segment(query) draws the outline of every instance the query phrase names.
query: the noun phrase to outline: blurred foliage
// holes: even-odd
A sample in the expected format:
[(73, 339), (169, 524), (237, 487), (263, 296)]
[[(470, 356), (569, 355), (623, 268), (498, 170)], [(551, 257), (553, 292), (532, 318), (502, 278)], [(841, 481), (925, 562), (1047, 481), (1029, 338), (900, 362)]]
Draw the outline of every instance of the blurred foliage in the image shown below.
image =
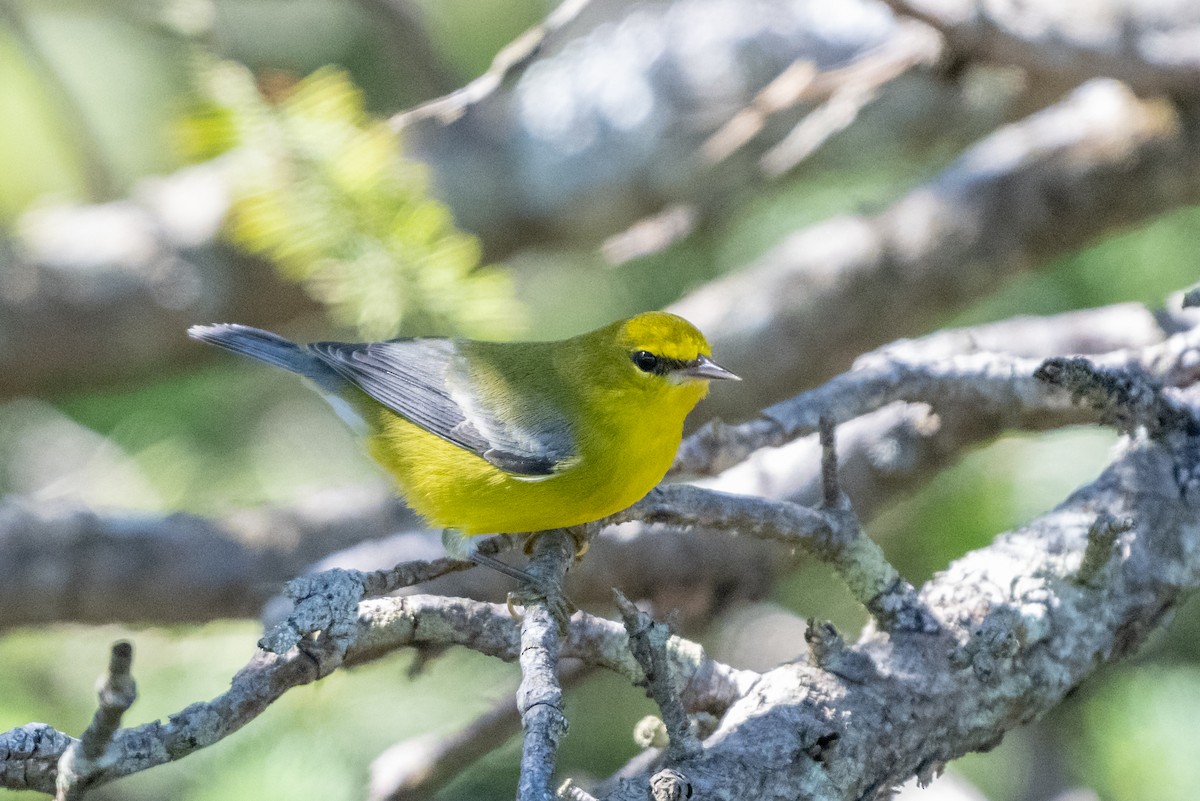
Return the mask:
[(871, 523), (872, 534), (883, 542), (889, 558), (905, 577), (919, 585), (954, 559), (991, 542), (998, 530), (1015, 528), (1052, 509), (1076, 488), (1095, 479), (1111, 457), (1117, 435), (1107, 430), (1091, 427), (1060, 430), (1041, 435), (1010, 435), (968, 454), (961, 462), (940, 474), (917, 495), (901, 500)]
[(0, 74), (5, 78), (0, 83), (0, 117), (6, 121), (0, 128), (0, 174), (5, 176), (5, 187), (0, 193), (0, 222), (12, 219), (34, 199), (51, 192), (74, 194), (81, 193), (83, 189), (70, 140), (55, 122), (55, 110), (47, 94), (41, 92), (37, 75), (24, 60), (10, 32), (0, 28)]
[(1142, 302), (1153, 308), (1160, 308), (1169, 294), (1189, 288), (1200, 274), (1200, 250), (1196, 246), (1200, 223), (1200, 207), (1190, 207), (1166, 214), (1134, 230), (1121, 232), (1061, 260), (1056, 268), (1023, 276), (1011, 282), (1006, 288), (950, 321), (950, 325), (969, 325), (1019, 314), (1046, 314), (1067, 309), (1084, 308), (1122, 301)]
[(181, 510), (220, 515), (232, 507), (289, 502), (324, 489), (388, 481), (374, 463), (365, 457), (353, 436), (322, 400), (288, 374), (235, 363), (121, 392), (93, 393), (61, 399), (56, 408), (27, 399), (0, 406), (0, 428), (20, 432), (18, 436), (0, 436), (0, 494), (12, 493), (98, 506), (157, 511)]
[(1090, 777), (1103, 798), (1112, 801), (1139, 801), (1152, 798), (1158, 801), (1193, 801), (1200, 783), (1200, 762), (1197, 758), (1197, 722), (1200, 718), (1200, 666), (1142, 664), (1135, 670), (1122, 671), (1098, 687), (1083, 704), (1081, 725), (1070, 743), (1081, 773)]
[(490, 66), (494, 54), (514, 40), (526, 30), (541, 23), (546, 16), (558, 3), (551, 0), (472, 0), (468, 2), (447, 2), (443, 0), (415, 0), (429, 34), (437, 47), (463, 76), (472, 77), (482, 73)]
[[(136, 13), (118, 14), (110, 4), (65, 0), (6, 0), (0, 13), (0, 167), (0, 227), (31, 203), (51, 199), (106, 200), (89, 194), (89, 187), (97, 183), (88, 170), (101, 169), (117, 192), (127, 191), (136, 177), (177, 166), (170, 135), (170, 120), (179, 110), (175, 103), (188, 86), (187, 66), (178, 58), (179, 42), (168, 30), (154, 26)], [(98, 153), (98, 164), (89, 164), (80, 145), (88, 145)]]
[(487, 338), (506, 338), (521, 329), (522, 318), (508, 275), (498, 267), (480, 267), (481, 250), (477, 239), (456, 229), (450, 210), (428, 194), (427, 168), (402, 156), (399, 139), (386, 123), (368, 117), (361, 94), (344, 71), (323, 69), (293, 84), (284, 76), (257, 84), (247, 68), (223, 61), (200, 69), (209, 104), (180, 125), (182, 145), (198, 160), (220, 156), (233, 162), (228, 170), (235, 180), (229, 231), (236, 244), (271, 259), (288, 278), (301, 282), (341, 323), (353, 326), (364, 338), (381, 339), (400, 334), (459, 334)]

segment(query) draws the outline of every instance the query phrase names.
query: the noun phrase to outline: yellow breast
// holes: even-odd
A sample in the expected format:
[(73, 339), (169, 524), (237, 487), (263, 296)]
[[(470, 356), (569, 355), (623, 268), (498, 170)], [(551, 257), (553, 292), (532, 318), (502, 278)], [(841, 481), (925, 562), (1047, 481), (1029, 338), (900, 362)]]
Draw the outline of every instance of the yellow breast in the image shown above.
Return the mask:
[(387, 410), (379, 409), (379, 432), (369, 440), (370, 454), (391, 472), (410, 506), (435, 526), (453, 528), (467, 535), (528, 532), (578, 525), (615, 513), (638, 501), (664, 477), (680, 444), (684, 418), (706, 390), (698, 385), (656, 400), (651, 404), (604, 405), (603, 414), (583, 414), (581, 418), (595, 421), (576, 433), (579, 455), (561, 470), (547, 477), (518, 476), (505, 472), (481, 458), (426, 431)]

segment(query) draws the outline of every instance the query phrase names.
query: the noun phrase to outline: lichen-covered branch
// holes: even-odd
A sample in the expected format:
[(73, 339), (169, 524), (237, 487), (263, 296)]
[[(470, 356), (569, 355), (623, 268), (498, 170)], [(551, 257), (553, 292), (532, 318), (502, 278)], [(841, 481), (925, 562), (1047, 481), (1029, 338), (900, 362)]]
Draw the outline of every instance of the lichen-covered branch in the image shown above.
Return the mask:
[[(796, 544), (835, 565), (876, 620), (853, 646), (827, 627), (811, 627), (812, 664), (791, 664), (763, 674), (737, 670), (705, 658), (697, 646), (679, 638), (666, 639), (665, 654), (684, 709), (724, 714), (719, 727), (673, 781), (712, 798), (795, 796), (802, 789), (815, 798), (858, 798), (992, 742), (1007, 729), (1048, 709), (1096, 667), (1096, 655), (1114, 659), (1132, 650), (1200, 578), (1200, 445), (1196, 434), (1198, 329), (1188, 329), (1152, 345), (1076, 360), (1035, 360), (988, 353), (945, 355), (946, 339), (923, 343), (937, 354), (922, 363), (922, 343), (901, 344), (863, 360), (858, 388), (867, 399), (848, 404), (858, 414), (892, 399), (884, 375), (948, 402), (1013, 421), (1048, 413), (1113, 424), (1135, 436), (1098, 481), (1075, 492), (1061, 507), (964, 558), (916, 592), (898, 578), (842, 502), (813, 508), (686, 485), (666, 485), (611, 521), (665, 522), (684, 528), (719, 529)], [(574, 618), (556, 650), (557, 624), (548, 606), (532, 603), (521, 626), (501, 606), (423, 595), (363, 601), (365, 574), (344, 571), (304, 579), (295, 594), (315, 602), (290, 622), (289, 638), (272, 644), (280, 653), (260, 653), (234, 678), (229, 692), (158, 723), (114, 732), (105, 768), (91, 778), (95, 784), (179, 758), (235, 732), (289, 688), (408, 646), (457, 644), (509, 661), (522, 659), (527, 677), (542, 675), (558, 652), (642, 682), (646, 674), (628, 650), (628, 635), (618, 624), (582, 614)], [(12, 788), (53, 789), (57, 762), (73, 741), (49, 729), (26, 726), (0, 735), (0, 776)], [(560, 708), (556, 680), (525, 692), (527, 725), (540, 747), (528, 750), (529, 794), (547, 798)], [(562, 535), (543, 535), (532, 567), (535, 574), (558, 575), (572, 550)], [(620, 800), (651, 787), (652, 767), (611, 797)], [(382, 586), (425, 569), (409, 565), (379, 576)], [(831, 385), (852, 401), (854, 372)], [(555, 711), (547, 726), (528, 722), (529, 714)], [(830, 458), (825, 458), (826, 485), (836, 489)], [(816, 391), (825, 415), (831, 395)]]
[(98, 690), (99, 704), (93, 719), (78, 741), (72, 743), (59, 760), (56, 785), (58, 801), (80, 798), (97, 776), (102, 774), (120, 754), (112, 748), (112, 742), (124, 714), (136, 700), (136, 686), (131, 673), (133, 651), (130, 642), (120, 641), (112, 646), (108, 670)]
[(728, 494), (684, 484), (661, 486), (635, 505), (611, 518), (612, 523), (630, 520), (736, 532), (743, 535), (773, 540), (797, 547), (831, 564), (846, 582), (851, 592), (885, 628), (898, 627), (916, 631), (934, 630), (935, 624), (916, 602), (915, 591), (886, 560), (880, 548), (862, 532), (854, 516), (843, 510), (821, 510), (786, 502)]
[[(672, 470), (676, 473), (698, 475), (718, 473), (745, 460), (753, 451), (766, 447), (777, 447), (816, 431), (823, 415), (843, 423), (898, 401), (927, 404), (935, 410), (960, 408), (982, 418), (1002, 414), (1009, 429), (1027, 428), (1033, 419), (1051, 420), (1057, 425), (1097, 420), (1095, 411), (1073, 405), (1070, 393), (1059, 391), (1034, 376), (1043, 360), (985, 351), (938, 353), (949, 344), (940, 338), (930, 342), (900, 343), (858, 358), (853, 369), (816, 388), (763, 410), (757, 418), (733, 427), (715, 421), (687, 439), (681, 447)], [(1193, 358), (1200, 341), (1200, 329), (1190, 328), (1157, 345), (1116, 351), (1093, 358), (1097, 365), (1123, 369), (1136, 366), (1163, 383), (1185, 384), (1195, 380), (1197, 368)]]
[[(323, 678), (339, 667), (361, 664), (410, 645), (460, 645), (512, 663), (520, 656), (520, 626), (503, 605), (432, 596), (411, 596), (362, 602), (354, 627), (339, 644), (323, 634), (282, 655), (260, 651), (234, 676), (229, 690), (210, 701), (195, 703), (166, 720), (116, 732), (111, 766), (96, 780), (97, 784), (184, 757), (233, 733), (265, 711), (273, 701), (289, 689)], [(42, 724), (31, 724), (0, 734), (0, 786), (54, 793), (57, 762), (75, 740)], [(759, 674), (734, 669), (708, 659), (698, 645), (673, 637), (668, 648), (673, 671), (680, 677), (683, 701), (692, 710), (720, 711), (745, 693)], [(627, 635), (619, 623), (581, 614), (572, 619), (569, 633), (562, 644), (561, 655), (614, 671), (636, 682), (642, 679), (640, 668), (629, 652)]]
[(558, 669), (562, 635), (569, 622), (555, 613), (556, 599), (563, 597), (562, 581), (573, 558), (574, 546), (566, 531), (559, 530), (538, 535), (528, 571), (538, 585), (525, 589), (539, 596), (525, 609), (520, 628), (520, 665), (523, 678), (517, 692), (517, 706), (521, 716), (524, 735), (517, 795), (518, 801), (551, 801), (555, 796), (553, 778), (559, 744), (568, 727)]
[[(859, 643), (845, 649), (859, 664), (849, 677), (811, 666), (787, 665), (770, 672), (724, 716), (719, 730), (706, 741), (703, 756), (688, 762), (688, 777), (697, 796), (716, 799), (806, 797), (817, 799), (858, 799), (933, 769), (962, 754), (994, 744), (1007, 729), (1045, 713), (1097, 668), (1097, 661), (1115, 660), (1133, 651), (1200, 580), (1200, 495), (1196, 492), (1200, 447), (1194, 438), (1177, 431), (1163, 441), (1133, 441), (1099, 479), (1077, 491), (1058, 508), (956, 562), (921, 589), (921, 597), (944, 627), (938, 634), (883, 634), (868, 629)], [(1131, 529), (1118, 534), (1107, 573), (1084, 584), (1076, 580), (1098, 514), (1136, 521)], [(607, 795), (608, 801), (642, 798), (644, 783)]]
[[(437, 560), (443, 553), (438, 533), (415, 528), (417, 520), (385, 491), (326, 492), (292, 508), (265, 508), (213, 519), (181, 514), (164, 517), (66, 509), (11, 497), (0, 502), (0, 602), (7, 626), (66, 620), (81, 622), (183, 622), (258, 615), (276, 586), (307, 569), (390, 570), (395, 565)], [(922, 402), (914, 395), (839, 426), (839, 481), (863, 521), (978, 445), (1011, 430), (1044, 430), (1079, 420), (1082, 410), (1061, 403), (1016, 414), (1012, 396), (1002, 392), (984, 404), (981, 393), (954, 391)], [(607, 601), (611, 586), (620, 586), (633, 597), (652, 600), (658, 610), (680, 609), (684, 622), (709, 617), (725, 602), (762, 597), (789, 560), (784, 550), (745, 538), (714, 537), (702, 542), (683, 531), (626, 528), (602, 532), (571, 576), (570, 596), (582, 604)], [(1150, 312), (1137, 303), (1115, 306), (946, 331), (888, 346), (859, 365), (878, 371), (892, 359), (914, 365), (1002, 350), (1034, 361), (1061, 354), (1099, 354), (1109, 367), (1132, 362), (1170, 387), (1196, 380), (1197, 360), (1190, 355), (1196, 312)], [(703, 473), (749, 454), (741, 463), (702, 483), (710, 489), (813, 506), (821, 499), (820, 452), (814, 437), (799, 438), (781, 448), (754, 450), (768, 442), (741, 435), (748, 429), (715, 427), (692, 436), (681, 451), (678, 465)], [(512, 588), (511, 581), (488, 570), (447, 575), (421, 587), (424, 591), (496, 601)], [(832, 401), (820, 391), (796, 397), (792, 420), (812, 425)], [(838, 380), (853, 393), (856, 370)], [(129, 570), (136, 564), (139, 580), (132, 582)]]
[(747, 267), (695, 291), (669, 307), (708, 333), (719, 359), (746, 380), (734, 391), (715, 393), (706, 403), (711, 414), (734, 420), (838, 373), (858, 354), (899, 337), (921, 334), (945, 317), (946, 310), (986, 293), (1018, 273), (1042, 266), (1118, 228), (1128, 227), (1168, 210), (1200, 200), (1200, 119), (1162, 100), (1141, 99), (1114, 81), (1095, 81), (1077, 89), (1059, 103), (985, 137), (929, 183), (919, 186), (878, 214), (834, 217), (792, 234)]
[(700, 742), (692, 730), (672, 673), (667, 647), (671, 633), (668, 625), (658, 621), (639, 609), (618, 590), (614, 590), (614, 596), (629, 636), (630, 650), (644, 673), (647, 692), (659, 707), (662, 722), (669, 738), (666, 750), (666, 761), (674, 764), (698, 754), (701, 749)]
[[(93, 786), (182, 758), (235, 732), (252, 720), (288, 689), (316, 680), (336, 667), (335, 654), (322, 641), (315, 641), (303, 650), (295, 649), (284, 656), (260, 652), (234, 676), (228, 691), (210, 701), (193, 704), (168, 719), (117, 731), (111, 743), (107, 769), (90, 777)], [(0, 776), (8, 789), (29, 789), (54, 794), (58, 761), (75, 740), (37, 724), (26, 726), (0, 734)]]

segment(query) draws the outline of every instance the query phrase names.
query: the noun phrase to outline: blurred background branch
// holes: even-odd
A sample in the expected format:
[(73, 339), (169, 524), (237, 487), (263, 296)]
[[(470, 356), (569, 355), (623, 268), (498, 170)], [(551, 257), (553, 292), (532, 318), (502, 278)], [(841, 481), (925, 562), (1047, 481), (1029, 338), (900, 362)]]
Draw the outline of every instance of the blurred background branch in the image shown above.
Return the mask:
[(1163, 93), (1195, 98), (1200, 91), (1200, 52), (1196, 48), (1200, 9), (1189, 3), (1145, 3), (1112, 1), (1062, 0), (1035, 6), (990, 3), (985, 0), (953, 0), (949, 2), (922, 0), (884, 0), (895, 12), (924, 21), (944, 34), (957, 58), (1019, 66), (1038, 77), (1079, 82), (1101, 75), (1124, 81), (1140, 93)]

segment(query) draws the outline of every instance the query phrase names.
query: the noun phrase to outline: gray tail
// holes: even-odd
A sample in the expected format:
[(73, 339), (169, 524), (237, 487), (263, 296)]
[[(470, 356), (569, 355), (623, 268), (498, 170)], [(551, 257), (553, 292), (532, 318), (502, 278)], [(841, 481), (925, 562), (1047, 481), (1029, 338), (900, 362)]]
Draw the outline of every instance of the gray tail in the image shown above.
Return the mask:
[(268, 331), (237, 324), (213, 324), (209, 325), (194, 325), (187, 330), (190, 337), (267, 363), (307, 377), (323, 388), (332, 390), (344, 385), (345, 381), (306, 348)]

